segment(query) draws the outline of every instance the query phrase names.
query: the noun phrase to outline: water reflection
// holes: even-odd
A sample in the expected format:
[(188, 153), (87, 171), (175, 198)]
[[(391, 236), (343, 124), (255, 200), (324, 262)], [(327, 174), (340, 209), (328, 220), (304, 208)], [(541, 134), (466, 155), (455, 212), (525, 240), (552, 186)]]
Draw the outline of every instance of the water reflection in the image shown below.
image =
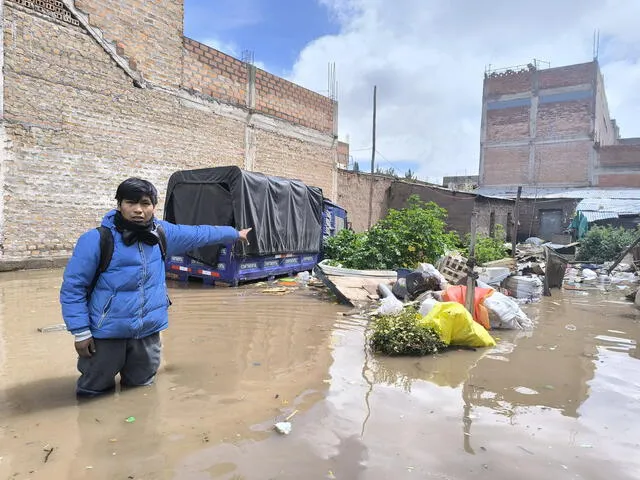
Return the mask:
[[(340, 308), (314, 297), (310, 291), (275, 297), (263, 294), (256, 287), (240, 289), (208, 288), (192, 285), (188, 288), (173, 288), (169, 330), (163, 333), (164, 361), (155, 386), (121, 392), (91, 402), (78, 404), (74, 394), (76, 375), (72, 338), (65, 332), (39, 333), (38, 328), (62, 323), (57, 298), (61, 271), (8, 273), (0, 277), (0, 336), (1, 340), (0, 435), (0, 479), (33, 471), (32, 478), (63, 479), (106, 478), (173, 478), (175, 469), (190, 455), (222, 442), (233, 444), (263, 440), (271, 436), (273, 420), (298, 408), (301, 416), (323, 399), (329, 386), (326, 381), (332, 360), (330, 347), (332, 325)], [(48, 445), (55, 447), (46, 465), (42, 464), (42, 448)], [(269, 428), (255, 429), (251, 427), (266, 420)], [(215, 461), (204, 468), (216, 470)], [(24, 298), (30, 299), (26, 310)]]
[[(581, 408), (590, 398), (592, 384), (603, 384), (603, 365), (613, 363), (612, 354), (623, 354), (628, 358), (638, 358), (638, 322), (630, 322), (597, 297), (589, 300), (589, 308), (577, 307), (572, 299), (565, 301), (548, 301), (530, 309), (529, 313), (537, 314), (537, 326), (535, 332), (493, 332), (500, 340), (496, 348), (473, 351), (449, 351), (437, 356), (421, 358), (397, 358), (375, 357), (370, 363), (375, 383), (398, 388), (409, 394), (424, 381), (442, 388), (454, 389), (461, 396), (460, 408), (462, 449), (469, 454), (477, 454), (477, 447), (472, 446), (474, 421), (486, 410), (504, 418), (513, 427), (521, 422), (519, 417), (528, 418), (535, 411), (556, 411), (565, 417), (577, 419), (581, 416)], [(632, 375), (639, 381), (637, 367)], [(629, 306), (619, 302), (618, 310)], [(609, 377), (609, 388), (616, 388)], [(629, 360), (623, 362), (629, 371)], [(602, 360), (605, 351), (608, 361)]]
[[(496, 349), (449, 352), (433, 357), (407, 359), (372, 356), (363, 343), (367, 320), (337, 316), (341, 308), (305, 293), (272, 298), (255, 289), (174, 289), (170, 328), (164, 336), (165, 362), (155, 387), (129, 391), (77, 406), (72, 388), (76, 376), (71, 339), (64, 333), (39, 334), (36, 328), (60, 322), (57, 301), (59, 272), (44, 273), (28, 272), (0, 277), (0, 337), (5, 341), (0, 372), (0, 479), (17, 473), (33, 479), (116, 478), (190, 479), (339, 478), (374, 480), (385, 478), (546, 478), (563, 479), (640, 478), (640, 461), (637, 457), (640, 374), (636, 363), (640, 325), (637, 313), (629, 305), (607, 303), (613, 296), (567, 296), (525, 307), (538, 324), (532, 333), (493, 332), (500, 338)], [(296, 409), (292, 433), (286, 438), (273, 432), (273, 424)], [(43, 446), (56, 447), (47, 464), (43, 463)], [(31, 300), (25, 309), (23, 298)]]

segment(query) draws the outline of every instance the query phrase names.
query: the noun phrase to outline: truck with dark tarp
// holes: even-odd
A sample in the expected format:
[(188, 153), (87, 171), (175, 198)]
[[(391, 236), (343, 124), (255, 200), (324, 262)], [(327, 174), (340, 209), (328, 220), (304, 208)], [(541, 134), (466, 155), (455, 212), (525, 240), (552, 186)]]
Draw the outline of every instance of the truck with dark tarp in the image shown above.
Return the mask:
[(251, 228), (247, 244), (214, 245), (194, 250), (183, 256), (173, 256), (166, 259), (168, 275), (183, 280), (193, 277), (202, 278), (205, 283), (225, 282), (236, 287), (240, 282), (310, 271), (320, 260), (324, 235), (335, 235), (346, 222), (346, 211), (324, 199), (321, 188), (308, 186), (300, 181), (246, 171), (234, 166), (178, 171), (171, 176), (168, 184), (163, 218), (171, 223), (191, 225), (207, 224), (232, 226), (238, 229)]

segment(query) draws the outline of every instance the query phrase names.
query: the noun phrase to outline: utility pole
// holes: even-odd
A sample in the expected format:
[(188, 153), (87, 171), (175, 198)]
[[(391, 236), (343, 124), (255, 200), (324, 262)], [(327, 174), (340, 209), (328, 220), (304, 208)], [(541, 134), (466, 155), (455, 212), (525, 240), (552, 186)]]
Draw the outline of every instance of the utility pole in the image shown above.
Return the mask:
[(474, 317), (475, 289), (475, 280), (476, 276), (475, 267), (476, 263), (475, 254), (477, 223), (477, 211), (474, 206), (471, 221), (471, 236), (469, 250), (469, 254), (467, 264), (468, 270), (466, 296), (466, 307), (470, 314)]
[(372, 144), (372, 149), (371, 170), (370, 181), (369, 206), (368, 228), (371, 228), (372, 224), (372, 220), (374, 180), (375, 157), (376, 155), (376, 128), (377, 90), (377, 86), (374, 86), (373, 97), (373, 121)]
[(518, 232), (519, 220), (519, 213), (520, 203), (522, 191), (522, 186), (518, 186), (517, 195), (514, 214), (514, 224), (512, 228), (512, 257), (516, 259), (516, 249)]

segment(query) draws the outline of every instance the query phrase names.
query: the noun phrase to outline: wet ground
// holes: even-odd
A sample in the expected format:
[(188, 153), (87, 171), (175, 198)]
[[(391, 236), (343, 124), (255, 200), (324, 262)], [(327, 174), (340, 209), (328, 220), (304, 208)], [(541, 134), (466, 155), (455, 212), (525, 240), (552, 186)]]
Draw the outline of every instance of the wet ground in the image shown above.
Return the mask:
[[(0, 276), (0, 479), (228, 479), (493, 479), (640, 479), (640, 364), (639, 360), (640, 315), (615, 287), (611, 293), (568, 291), (525, 309), (538, 324), (530, 333), (498, 332), (498, 348), (474, 352), (457, 351), (422, 359), (373, 358), (363, 346), (364, 322), (340, 315), (346, 310), (306, 290), (278, 297), (261, 293), (259, 288), (172, 288), (171, 328), (163, 334), (165, 361), (155, 386), (123, 392), (80, 406), (74, 398), (75, 356), (71, 337), (65, 332), (41, 333), (36, 329), (61, 323), (57, 298), (61, 271), (6, 273)], [(292, 433), (285, 437), (273, 432), (272, 425), (296, 410)]]

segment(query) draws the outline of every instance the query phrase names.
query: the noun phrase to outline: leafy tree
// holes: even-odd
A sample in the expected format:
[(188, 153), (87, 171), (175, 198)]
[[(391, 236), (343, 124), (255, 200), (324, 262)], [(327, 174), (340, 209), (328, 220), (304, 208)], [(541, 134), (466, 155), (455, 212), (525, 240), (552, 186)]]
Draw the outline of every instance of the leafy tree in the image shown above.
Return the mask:
[(386, 217), (373, 226), (368, 232), (360, 233), (341, 231), (337, 236), (328, 239), (325, 246), (325, 257), (338, 261), (346, 268), (367, 269), (395, 269), (403, 267), (413, 268), (422, 262), (433, 262), (447, 250), (455, 246), (458, 242), (457, 234), (446, 231), (446, 211), (433, 202), (425, 203), (415, 195), (409, 198), (407, 207), (400, 210), (390, 210)]
[(354, 161), (353, 167), (353, 171), (356, 172), (360, 172), (360, 169), (358, 161)]

